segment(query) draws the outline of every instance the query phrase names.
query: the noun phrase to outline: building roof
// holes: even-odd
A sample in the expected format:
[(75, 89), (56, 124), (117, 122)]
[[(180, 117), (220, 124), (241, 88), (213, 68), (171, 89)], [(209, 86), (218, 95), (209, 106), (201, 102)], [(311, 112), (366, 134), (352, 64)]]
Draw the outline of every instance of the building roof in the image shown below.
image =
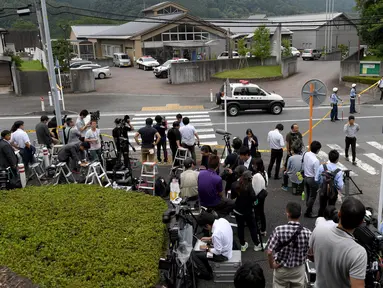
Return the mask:
[(95, 34), (118, 26), (119, 25), (74, 25), (76, 26), (71, 26), (72, 30), (77, 38), (90, 38), (90, 36)]
[(154, 10), (158, 10), (166, 6), (168, 6), (172, 5), (176, 7), (182, 8), (183, 10), (187, 11), (187, 9), (180, 5), (176, 3), (169, 1), (165, 1), (151, 6), (141, 11), (144, 12), (149, 12)]
[(168, 23), (168, 21), (173, 21), (186, 15), (185, 13), (178, 13), (174, 14), (170, 14), (158, 16), (154, 16), (149, 18), (145, 18), (137, 19), (133, 21), (101, 31), (92, 35), (96, 38), (99, 36), (118, 37), (122, 37), (129, 38), (133, 36), (141, 34), (147, 31)]
[[(238, 37), (242, 35), (245, 36), (245, 35), (253, 33), (256, 29), (262, 25), (265, 25), (270, 31), (270, 33), (272, 36), (277, 28), (276, 25), (270, 26), (271, 22), (266, 19), (249, 20), (249, 19), (207, 19), (207, 21), (214, 25), (222, 28), (226, 30), (230, 30), (230, 33), (234, 34), (234, 37)], [(282, 34), (294, 34), (287, 28), (282, 26)], [(225, 23), (224, 20), (228, 20)]]
[(267, 15), (265, 14), (253, 14), (255, 15), (251, 15), (247, 18), (250, 19), (254, 20), (259, 19), (266, 19), (267, 17)]
[[(338, 17), (343, 15), (347, 18), (343, 13), (335, 12), (332, 14), (327, 15), (326, 13), (307, 14), (303, 14), (283, 16), (276, 16), (268, 17), (269, 20), (273, 22), (284, 22), (283, 26), (287, 28), (292, 31), (305, 30), (315, 30), (326, 24), (328, 22), (333, 20)], [(294, 22), (289, 25), (288, 21), (289, 22)], [(316, 21), (314, 22), (308, 22), (310, 21)]]

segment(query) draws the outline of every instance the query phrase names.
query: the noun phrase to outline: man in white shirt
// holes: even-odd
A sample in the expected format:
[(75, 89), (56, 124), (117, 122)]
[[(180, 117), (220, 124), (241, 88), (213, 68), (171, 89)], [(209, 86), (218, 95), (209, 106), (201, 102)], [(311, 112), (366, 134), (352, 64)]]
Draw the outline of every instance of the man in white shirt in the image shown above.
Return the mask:
[(100, 129), (97, 128), (97, 122), (96, 120), (92, 120), (90, 121), (91, 127), (91, 129), (86, 132), (85, 138), (85, 142), (89, 142), (90, 144), (90, 149), (89, 149), (91, 161), (101, 161), (101, 144)]
[(81, 137), (85, 137), (86, 133), (89, 129), (90, 125), (90, 121), (89, 123), (85, 123), (85, 119), (89, 114), (90, 113), (86, 110), (82, 110), (79, 115), (79, 116), (76, 121), (76, 126), (78, 130), (81, 134)]
[(321, 148), (321, 143), (317, 141), (313, 141), (310, 145), (310, 151), (303, 154), (303, 165), (304, 177), (305, 175), (304, 181), (306, 200), (306, 211), (304, 216), (310, 218), (315, 218), (318, 216), (311, 213), (317, 196), (318, 185), (315, 179), (316, 174), (320, 165), (320, 163), (316, 155), (318, 154)]
[(242, 146), (239, 151), (240, 156), (240, 160), (238, 164), (241, 165), (245, 166), (247, 170), (249, 170), (253, 175), (254, 173), (254, 169), (252, 163), (252, 159), (253, 159), (250, 154), (252, 154), (251, 153), (249, 148), (245, 146)]
[(182, 119), (184, 126), (183, 125), (180, 129), (182, 146), (190, 151), (192, 156), (193, 160), (196, 161), (195, 144), (195, 138), (198, 140), (197, 145), (199, 145), (200, 141), (199, 137), (194, 126), (190, 125), (190, 118), (186, 117)]
[(204, 263), (206, 269), (209, 273), (211, 278), (213, 272), (211, 267), (208, 262), (208, 260), (216, 262), (223, 262), (228, 260), (232, 258), (233, 238), (233, 232), (230, 224), (225, 218), (215, 219), (214, 215), (210, 213), (202, 213), (198, 220), (199, 225), (204, 226), (206, 230), (212, 231), (212, 237), (204, 237), (200, 240), (208, 244), (199, 247), (201, 251), (196, 251), (194, 252), (198, 259)]
[(382, 77), (379, 81), (377, 86), (378, 88), (379, 90), (380, 88), (381, 94), (380, 100), (383, 100), (383, 75)]
[(28, 135), (24, 130), (24, 122), (22, 121), (16, 121), (12, 127), (12, 131), (14, 131), (11, 135), (10, 144), (14, 147), (20, 150), (20, 154), (22, 157), (25, 168), (28, 168), (28, 164), (32, 162), (33, 160), (33, 155), (35, 150), (33, 146), (32, 147), (31, 142)]
[(273, 168), (275, 161), (276, 165), (274, 179), (280, 179), (279, 174), (281, 163), (281, 161), (283, 157), (283, 149), (285, 145), (283, 137), (281, 133), (285, 127), (281, 124), (277, 124), (275, 129), (269, 132), (268, 135), (267, 140), (270, 146), (271, 152), (271, 157), (270, 162), (268, 168), (268, 175), (269, 179), (271, 176), (271, 172)]

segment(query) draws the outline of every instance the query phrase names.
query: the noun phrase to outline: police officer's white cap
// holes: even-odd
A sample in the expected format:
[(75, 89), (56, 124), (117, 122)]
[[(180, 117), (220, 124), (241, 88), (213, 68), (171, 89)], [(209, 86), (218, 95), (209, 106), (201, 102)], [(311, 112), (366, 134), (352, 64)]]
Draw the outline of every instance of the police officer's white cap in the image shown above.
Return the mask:
[(333, 89), (333, 92), (337, 92), (338, 90), (337, 86), (336, 88), (335, 86)]
[(358, 85), (354, 83), (353, 83), (352, 86), (352, 88), (354, 88)]

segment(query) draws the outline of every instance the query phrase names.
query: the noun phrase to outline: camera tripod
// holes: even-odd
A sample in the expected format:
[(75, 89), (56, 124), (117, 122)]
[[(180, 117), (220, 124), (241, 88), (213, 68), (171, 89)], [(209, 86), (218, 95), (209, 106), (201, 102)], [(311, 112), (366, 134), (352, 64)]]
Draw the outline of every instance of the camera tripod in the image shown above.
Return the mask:
[[(353, 196), (356, 195), (363, 194), (362, 190), (360, 189), (353, 179), (350, 174), (351, 170), (343, 170), (344, 174), (344, 181), (345, 185), (344, 190), (345, 194), (344, 192), (345, 197)], [(359, 193), (350, 194), (349, 192), (350, 186), (350, 181), (355, 186)]]
[(222, 140), (225, 142), (225, 147), (222, 152), (221, 159), (223, 159), (225, 155), (225, 151), (227, 151), (228, 155), (232, 154), (232, 151), (230, 143), (230, 138), (229, 134), (225, 134)]

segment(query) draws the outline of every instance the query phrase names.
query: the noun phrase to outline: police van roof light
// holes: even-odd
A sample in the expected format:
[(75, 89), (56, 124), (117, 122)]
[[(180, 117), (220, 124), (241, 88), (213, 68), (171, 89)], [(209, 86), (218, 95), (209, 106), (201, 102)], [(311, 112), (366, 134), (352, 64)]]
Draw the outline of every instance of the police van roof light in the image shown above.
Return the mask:
[(240, 80), (239, 82), (242, 84), (246, 85), (249, 84), (249, 81), (245, 80)]

